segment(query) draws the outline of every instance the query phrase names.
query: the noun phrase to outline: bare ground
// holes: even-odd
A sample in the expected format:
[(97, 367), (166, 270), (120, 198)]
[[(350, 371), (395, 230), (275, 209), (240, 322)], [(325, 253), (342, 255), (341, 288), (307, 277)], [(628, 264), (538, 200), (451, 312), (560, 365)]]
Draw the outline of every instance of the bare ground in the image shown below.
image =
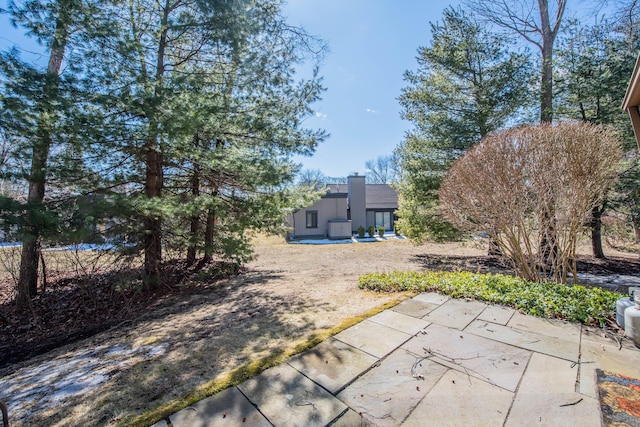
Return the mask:
[[(262, 357), (279, 353), (302, 341), (307, 340), (347, 320), (394, 299), (397, 295), (373, 293), (357, 289), (358, 276), (366, 273), (399, 270), (444, 269), (503, 272), (505, 267), (485, 255), (484, 247), (465, 244), (415, 246), (405, 240), (391, 239), (385, 242), (337, 245), (291, 245), (274, 238), (261, 240), (256, 249), (257, 257), (241, 274), (224, 279), (192, 282), (189, 286), (166, 288), (154, 295), (100, 292), (110, 297), (96, 300), (93, 311), (80, 315), (81, 298), (73, 287), (51, 288), (41, 307), (36, 304), (38, 324), (17, 317), (11, 303), (7, 301), (10, 290), (0, 288), (0, 297), (5, 299), (0, 306), (0, 354), (4, 354), (5, 366), (0, 371), (0, 399), (14, 403), (11, 407), (13, 425), (109, 425), (171, 401), (237, 367)], [(581, 269), (589, 272), (636, 274), (640, 271), (638, 257), (622, 257), (618, 254), (610, 260), (599, 262), (588, 257), (581, 257)], [(83, 371), (79, 381), (87, 387), (65, 388), (65, 380)], [(46, 326), (47, 313), (63, 326)], [(26, 396), (15, 403), (14, 395)]]

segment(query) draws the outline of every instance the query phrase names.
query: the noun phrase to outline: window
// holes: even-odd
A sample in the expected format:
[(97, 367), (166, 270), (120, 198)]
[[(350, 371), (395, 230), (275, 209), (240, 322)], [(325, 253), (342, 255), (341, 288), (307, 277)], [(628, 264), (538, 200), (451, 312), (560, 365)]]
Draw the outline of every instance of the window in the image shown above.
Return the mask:
[(318, 215), (317, 211), (306, 211), (306, 228), (318, 228)]
[(381, 226), (383, 226), (385, 230), (389, 230), (388, 231), (392, 230), (391, 223), (391, 213), (389, 212), (375, 212), (375, 227), (378, 228)]

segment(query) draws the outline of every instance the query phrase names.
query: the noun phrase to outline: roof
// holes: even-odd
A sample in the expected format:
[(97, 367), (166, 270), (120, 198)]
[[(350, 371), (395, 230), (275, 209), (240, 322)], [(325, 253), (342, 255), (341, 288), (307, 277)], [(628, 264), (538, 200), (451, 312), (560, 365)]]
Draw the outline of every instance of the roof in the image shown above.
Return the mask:
[(628, 86), (623, 102), (622, 108), (626, 111), (630, 108), (636, 106), (640, 105), (640, 54), (637, 60), (631, 77)]
[(329, 184), (327, 185), (328, 189), (328, 193), (336, 193), (343, 194), (341, 193), (348, 194), (348, 184), (344, 183), (342, 184)]
[(327, 187), (328, 189), (326, 194), (321, 197), (326, 198), (348, 198), (348, 189), (347, 184), (328, 184)]
[(392, 187), (387, 184), (365, 184), (366, 202), (366, 209), (398, 209), (398, 199), (397, 192)]

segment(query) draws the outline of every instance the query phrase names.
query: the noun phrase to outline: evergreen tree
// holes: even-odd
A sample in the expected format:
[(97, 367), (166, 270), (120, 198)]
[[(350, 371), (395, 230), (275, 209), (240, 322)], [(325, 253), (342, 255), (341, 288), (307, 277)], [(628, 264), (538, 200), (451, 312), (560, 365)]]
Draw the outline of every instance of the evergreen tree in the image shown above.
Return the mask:
[(451, 231), (437, 213), (437, 192), (444, 173), (454, 160), (486, 135), (504, 126), (528, 101), (529, 65), (527, 55), (507, 52), (508, 40), (489, 32), (470, 15), (459, 9), (445, 9), (442, 23), (431, 24), (433, 41), (430, 47), (419, 48), (417, 72), (406, 71), (405, 78), (408, 84), (400, 97), (404, 117), (415, 125), (396, 150), (401, 162), (399, 224), (403, 233), (414, 238), (430, 237), (435, 238), (445, 237)]
[(300, 30), (288, 27), (280, 14), (280, 3), (271, 1), (236, 1), (210, 0), (196, 3), (184, 1), (160, 3), (143, 0), (131, 0), (127, 9), (113, 10), (114, 21), (120, 29), (118, 38), (107, 40), (95, 61), (101, 61), (103, 93), (106, 107), (111, 114), (108, 124), (123, 135), (108, 142), (126, 164), (117, 167), (127, 172), (120, 177), (133, 192), (126, 202), (141, 219), (139, 232), (145, 257), (144, 266), (145, 285), (150, 288), (158, 286), (162, 276), (163, 246), (187, 250), (188, 263), (193, 263), (198, 249), (204, 250), (206, 260), (216, 254), (242, 262), (247, 246), (244, 231), (248, 228), (263, 228), (268, 221), (276, 221), (287, 202), (283, 186), (292, 179), (297, 166), (289, 162), (293, 153), (310, 154), (323, 136), (322, 132), (303, 129), (302, 118), (310, 113), (309, 104), (317, 100), (322, 88), (316, 75), (307, 81), (294, 82), (295, 64), (306, 58), (314, 41)]
[[(19, 236), (23, 242), (19, 277), (17, 289), (17, 304), (25, 308), (37, 291), (38, 270), (42, 240), (46, 235), (55, 233), (59, 228), (59, 207), (48, 193), (47, 187), (56, 171), (51, 169), (52, 158), (66, 159), (62, 163), (71, 163), (67, 154), (79, 131), (73, 119), (75, 105), (77, 101), (76, 84), (77, 69), (73, 63), (83, 56), (89, 29), (99, 30), (100, 8), (90, 1), (56, 0), (48, 1), (28, 0), (21, 3), (10, 2), (7, 11), (14, 26), (27, 31), (49, 54), (45, 70), (24, 62), (16, 49), (2, 52), (0, 58), (0, 72), (3, 81), (2, 114), (0, 118), (0, 126), (13, 145), (13, 153), (17, 158), (28, 159), (26, 167), (20, 168), (16, 162), (13, 168), (3, 170), (4, 178), (26, 181), (28, 188), (24, 203), (19, 195), (11, 195), (2, 208), (3, 220), (21, 219), (13, 222), (19, 229)], [(66, 60), (67, 64), (63, 72), (63, 64)]]
[[(628, 118), (620, 108), (635, 61), (634, 50), (628, 49), (627, 28), (624, 33), (617, 31), (615, 26), (605, 21), (592, 25), (584, 25), (574, 20), (567, 25), (559, 41), (556, 66), (557, 74), (556, 79), (558, 92), (556, 96), (557, 113), (560, 117), (597, 124), (605, 124), (616, 129), (626, 143), (625, 150), (636, 149)], [(602, 217), (611, 198), (605, 198), (602, 205), (593, 207), (591, 222), (591, 235), (593, 255), (597, 258), (604, 258), (602, 243)], [(625, 167), (625, 175), (637, 173), (635, 167)], [(632, 181), (631, 177), (623, 177), (620, 183)], [(619, 195), (613, 199), (620, 199)]]

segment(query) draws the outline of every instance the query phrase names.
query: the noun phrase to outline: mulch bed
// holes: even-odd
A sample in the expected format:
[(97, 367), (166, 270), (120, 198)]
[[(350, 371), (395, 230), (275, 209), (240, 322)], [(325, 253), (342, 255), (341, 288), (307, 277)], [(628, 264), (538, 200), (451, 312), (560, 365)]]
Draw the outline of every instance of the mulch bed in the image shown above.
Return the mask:
[[(141, 291), (141, 282), (130, 279), (141, 276), (140, 271), (134, 270), (115, 272), (105, 272), (81, 279), (70, 277), (50, 277), (46, 290), (33, 298), (31, 310), (19, 311), (13, 301), (15, 283), (7, 277), (0, 279), (0, 370), (12, 364), (49, 351), (64, 345), (99, 333), (126, 321), (130, 321), (164, 306), (171, 305), (174, 297), (180, 294), (204, 292), (223, 277), (228, 277), (229, 269), (222, 268), (220, 275), (210, 274), (203, 278), (198, 276), (199, 270), (182, 270), (174, 264), (165, 269), (168, 274), (164, 284), (152, 291)], [(112, 284), (120, 282), (125, 275), (132, 287), (122, 290), (116, 290)]]

